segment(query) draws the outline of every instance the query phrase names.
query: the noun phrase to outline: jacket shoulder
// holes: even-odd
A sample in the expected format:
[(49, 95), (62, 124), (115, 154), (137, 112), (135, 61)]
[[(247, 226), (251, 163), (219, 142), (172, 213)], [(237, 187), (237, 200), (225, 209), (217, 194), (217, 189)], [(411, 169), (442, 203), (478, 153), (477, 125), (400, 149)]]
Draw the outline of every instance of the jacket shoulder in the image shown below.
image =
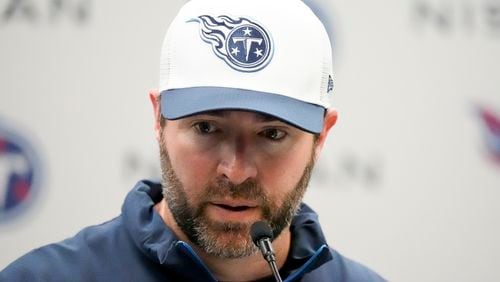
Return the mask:
[(100, 254), (106, 256), (107, 251), (105, 246), (116, 237), (119, 228), (119, 217), (99, 225), (87, 227), (73, 237), (60, 242), (47, 245), (33, 250), (22, 256), (7, 266), (4, 270), (0, 271), (0, 281), (68, 281), (78, 279), (79, 274), (83, 272), (93, 272), (92, 268), (99, 261), (95, 259), (95, 254)]
[(376, 282), (387, 281), (374, 271), (365, 266), (342, 255), (335, 250), (330, 248), (331, 259), (308, 274), (304, 277), (306, 281), (328, 281), (351, 282)]

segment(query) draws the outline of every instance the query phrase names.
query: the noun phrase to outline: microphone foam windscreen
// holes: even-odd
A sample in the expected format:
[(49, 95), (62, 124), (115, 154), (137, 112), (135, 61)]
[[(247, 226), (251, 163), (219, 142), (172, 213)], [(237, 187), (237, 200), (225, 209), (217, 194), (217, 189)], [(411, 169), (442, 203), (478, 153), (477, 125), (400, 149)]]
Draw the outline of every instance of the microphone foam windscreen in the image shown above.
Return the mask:
[(268, 238), (272, 240), (273, 239), (273, 235), (272, 230), (268, 223), (264, 221), (259, 221), (257, 222), (256, 222), (251, 226), (250, 233), (252, 239), (255, 244), (259, 244), (257, 242), (263, 238)]

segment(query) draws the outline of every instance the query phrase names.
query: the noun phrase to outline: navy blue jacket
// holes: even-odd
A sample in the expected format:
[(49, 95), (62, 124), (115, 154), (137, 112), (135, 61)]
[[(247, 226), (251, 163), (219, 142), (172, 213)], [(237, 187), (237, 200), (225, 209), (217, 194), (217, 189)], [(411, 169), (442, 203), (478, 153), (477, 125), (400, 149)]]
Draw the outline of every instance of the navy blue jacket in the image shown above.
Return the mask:
[[(212, 274), (187, 243), (177, 239), (158, 214), (154, 211), (153, 206), (162, 199), (160, 183), (141, 180), (127, 196), (122, 208), (122, 215), (102, 224), (85, 228), (75, 236), (58, 243), (48, 245), (34, 250), (15, 261), (0, 272), (0, 281), (216, 281)], [(302, 204), (300, 211), (291, 224), (292, 242), (290, 254), (280, 272), (285, 281), (342, 281), (346, 282), (361, 281), (384, 281), (380, 276), (365, 267), (342, 256), (338, 252), (327, 246), (316, 215), (308, 206)], [(261, 281), (273, 281), (272, 277)]]

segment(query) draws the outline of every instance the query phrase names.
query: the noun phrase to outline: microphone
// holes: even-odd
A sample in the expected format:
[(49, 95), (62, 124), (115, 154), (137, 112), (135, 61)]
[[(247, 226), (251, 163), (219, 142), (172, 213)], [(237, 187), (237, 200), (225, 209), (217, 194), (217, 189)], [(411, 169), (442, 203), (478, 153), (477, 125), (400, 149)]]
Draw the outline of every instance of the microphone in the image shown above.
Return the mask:
[(273, 274), (277, 282), (282, 282), (280, 275), (277, 268), (275, 254), (271, 242), (273, 239), (273, 234), (271, 228), (267, 222), (263, 221), (258, 221), (251, 226), (250, 233), (253, 242), (260, 250), (264, 258), (270, 266)]

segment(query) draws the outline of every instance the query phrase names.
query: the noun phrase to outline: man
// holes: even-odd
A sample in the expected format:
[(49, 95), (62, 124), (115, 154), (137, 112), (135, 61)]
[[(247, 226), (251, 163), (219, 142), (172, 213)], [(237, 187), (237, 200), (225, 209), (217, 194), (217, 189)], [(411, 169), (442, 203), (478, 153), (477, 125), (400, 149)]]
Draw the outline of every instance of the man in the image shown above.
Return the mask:
[(315, 213), (301, 201), (309, 181), (313, 166), (337, 117), (336, 111), (328, 107), (333, 86), (330, 43), (324, 27), (311, 10), (299, 0), (256, 0), (249, 2), (234, 0), (193, 0), (183, 7), (169, 28), (162, 49), (159, 91), (151, 91), (150, 96), (155, 115), (155, 129), (161, 155), (162, 183), (142, 180), (127, 196), (120, 216), (106, 223), (84, 229), (73, 238), (35, 250), (16, 261), (0, 273), (0, 280), (15, 281), (275, 281), (271, 270), (252, 240), (250, 228), (257, 220), (266, 222), (270, 225), (279, 275), (286, 281), (384, 281), (381, 277), (365, 267), (346, 258), (327, 246)]

